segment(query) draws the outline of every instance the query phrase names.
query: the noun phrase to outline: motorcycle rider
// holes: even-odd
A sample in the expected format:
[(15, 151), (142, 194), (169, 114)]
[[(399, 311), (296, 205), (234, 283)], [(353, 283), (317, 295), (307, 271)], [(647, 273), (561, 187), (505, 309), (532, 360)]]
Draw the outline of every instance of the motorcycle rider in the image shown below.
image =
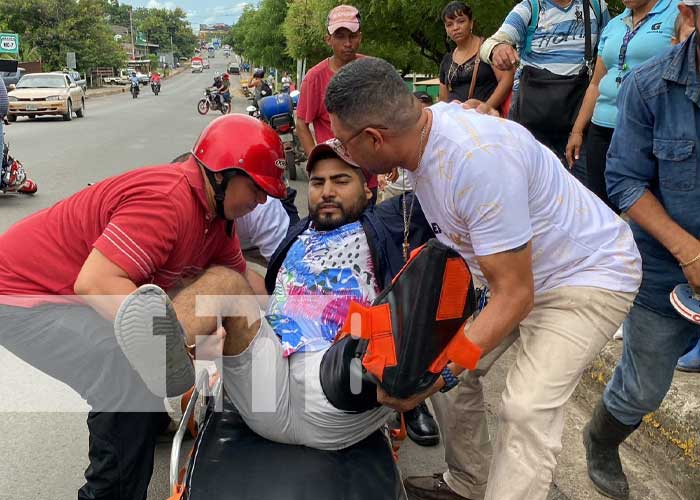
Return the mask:
[(161, 76), (158, 72), (154, 70), (151, 74), (150, 80), (151, 84), (152, 87), (156, 85), (160, 88), (161, 82)]
[(131, 75), (129, 78), (132, 91), (133, 91), (137, 93), (140, 91), (139, 87), (139, 83), (140, 83), (136, 72), (132, 71)]
[(224, 103), (231, 102), (230, 87), (230, 76), (228, 73), (224, 73), (221, 86), (218, 89), (217, 96), (219, 105), (223, 107)]
[(12, 159), (9, 155), (7, 146), (4, 143), (4, 125), (10, 125), (7, 116), (9, 105), (9, 101), (6, 88), (2, 79), (0, 79), (0, 191), (10, 191), (28, 194), (34, 194), (37, 190), (37, 184), (27, 177), (20, 163)]
[(265, 73), (264, 69), (257, 68), (254, 72), (252, 77), (248, 85), (249, 88), (254, 88), (254, 105), (258, 108), (258, 103), (261, 98), (267, 96), (272, 95), (272, 90), (271, 88), (265, 79)]

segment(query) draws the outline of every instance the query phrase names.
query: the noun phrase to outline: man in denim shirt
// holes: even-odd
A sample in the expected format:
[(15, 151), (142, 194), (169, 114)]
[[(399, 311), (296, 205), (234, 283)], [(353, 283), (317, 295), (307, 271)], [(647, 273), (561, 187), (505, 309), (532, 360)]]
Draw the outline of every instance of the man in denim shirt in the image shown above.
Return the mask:
[(639, 425), (643, 417), (659, 407), (671, 384), (677, 360), (700, 337), (700, 327), (681, 317), (670, 304), (669, 295), (676, 285), (687, 282), (700, 291), (700, 171), (700, 74), (698, 68), (700, 53), (700, 0), (686, 0), (678, 7), (687, 22), (692, 23), (696, 31), (686, 42), (637, 68), (624, 80), (618, 100), (619, 114), (607, 160), (606, 175), (608, 196), (628, 216), (643, 262), (643, 281), (634, 305), (625, 323), (624, 344), (622, 357), (591, 420), (584, 430), (589, 475), (597, 488), (608, 497), (619, 499), (628, 499), (629, 489), (619, 458), (618, 447)]

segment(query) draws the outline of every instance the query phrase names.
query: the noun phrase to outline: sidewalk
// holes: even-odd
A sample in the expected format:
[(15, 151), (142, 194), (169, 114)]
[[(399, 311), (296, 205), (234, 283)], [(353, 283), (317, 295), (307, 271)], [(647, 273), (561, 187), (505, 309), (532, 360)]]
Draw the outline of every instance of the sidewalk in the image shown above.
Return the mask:
[[(87, 100), (129, 92), (129, 85), (124, 85), (122, 86), (107, 86), (99, 88), (88, 89), (86, 92), (86, 98)], [(182, 65), (181, 67), (174, 69), (168, 77), (164, 77), (163, 80), (168, 80), (188, 70), (190, 65)]]

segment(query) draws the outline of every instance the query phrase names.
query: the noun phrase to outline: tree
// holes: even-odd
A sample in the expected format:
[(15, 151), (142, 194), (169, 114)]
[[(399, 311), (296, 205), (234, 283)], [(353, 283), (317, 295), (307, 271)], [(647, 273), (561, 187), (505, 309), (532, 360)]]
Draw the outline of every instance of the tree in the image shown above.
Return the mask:
[(225, 38), (225, 42), (230, 44), (234, 50), (260, 66), (273, 67), (280, 69), (290, 69), (293, 63), (287, 51), (287, 43), (282, 28), (287, 12), (287, 0), (261, 0), (258, 8), (247, 6), (229, 35)]
[(158, 44), (162, 52), (169, 52), (172, 44), (172, 50), (176, 57), (186, 57), (191, 56), (197, 41), (196, 37), (191, 30), (186, 19), (186, 14), (180, 7), (173, 10), (152, 8), (150, 9), (137, 9), (134, 13), (134, 20), (135, 30), (147, 34), (147, 38), (150, 43)]
[(124, 55), (120, 47), (114, 40), (105, 16), (104, 0), (0, 0), (0, 23), (9, 30), (21, 34), (20, 46), (26, 58), (28, 52), (33, 52), (38, 55), (48, 70), (57, 70), (66, 66), (66, 52), (75, 52), (79, 69), (84, 71), (99, 66), (119, 66), (123, 63)]

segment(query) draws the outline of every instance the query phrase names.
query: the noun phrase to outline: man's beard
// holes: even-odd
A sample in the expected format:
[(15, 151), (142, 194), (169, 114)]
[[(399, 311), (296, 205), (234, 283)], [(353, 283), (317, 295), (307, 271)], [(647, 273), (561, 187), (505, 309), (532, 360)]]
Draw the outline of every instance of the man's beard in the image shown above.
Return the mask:
[[(336, 202), (321, 202), (315, 207), (309, 207), (309, 213), (315, 229), (319, 231), (328, 231), (336, 229), (344, 225), (358, 221), (362, 213), (365, 209), (368, 203), (363, 192), (347, 210), (340, 204)], [(321, 205), (332, 205), (338, 208), (340, 212), (339, 216), (327, 214), (319, 214)]]

